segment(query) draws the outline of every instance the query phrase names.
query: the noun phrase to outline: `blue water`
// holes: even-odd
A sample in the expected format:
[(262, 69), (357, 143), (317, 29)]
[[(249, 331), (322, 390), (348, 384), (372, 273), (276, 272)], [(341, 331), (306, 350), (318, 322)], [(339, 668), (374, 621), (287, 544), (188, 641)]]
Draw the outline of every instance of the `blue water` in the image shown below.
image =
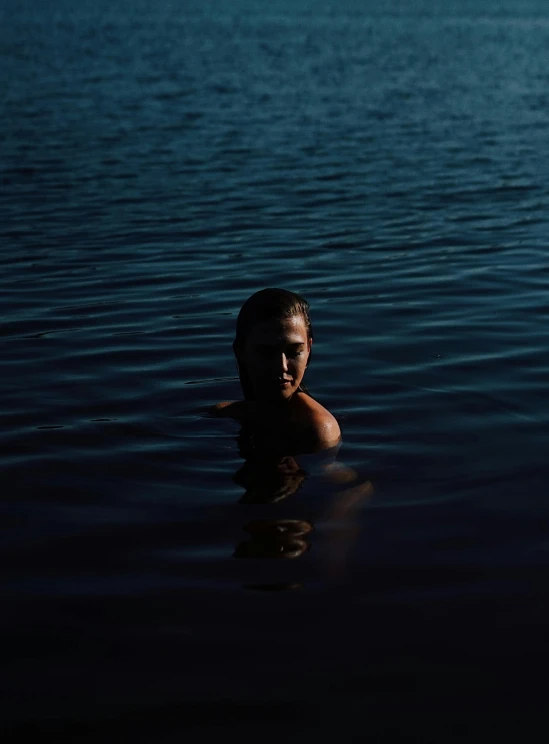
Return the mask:
[[(234, 736), (303, 742), (330, 734), (344, 741), (470, 741), (495, 730), (541, 730), (548, 656), (549, 506), (546, 497), (549, 348), (548, 153), (549, 9), (543, 1), (369, 2), (112, 0), (3, 0), (0, 10), (0, 345), (0, 486), (3, 533), (2, 634), (7, 643), (5, 717), (11, 735), (58, 741), (203, 741)], [(203, 415), (210, 403), (240, 397), (231, 346), (238, 309), (253, 290), (278, 285), (303, 293), (311, 303), (315, 340), (307, 387), (339, 418), (344, 438), (337, 460), (356, 474), (352, 484), (334, 484), (313, 464), (300, 476), (243, 470), (236, 423)], [(256, 537), (254, 523), (291, 518), (307, 526), (287, 542)], [(290, 496), (276, 503), (244, 503), (249, 478), (263, 494), (276, 479), (290, 485)], [(273, 560), (278, 549), (294, 559)]]

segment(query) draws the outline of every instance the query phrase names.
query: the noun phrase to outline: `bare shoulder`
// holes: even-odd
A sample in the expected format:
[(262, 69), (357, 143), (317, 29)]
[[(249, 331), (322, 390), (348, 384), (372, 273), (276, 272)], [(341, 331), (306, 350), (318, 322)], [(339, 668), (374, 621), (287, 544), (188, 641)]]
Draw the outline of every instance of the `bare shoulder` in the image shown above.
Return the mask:
[(314, 445), (320, 449), (333, 446), (338, 443), (341, 438), (341, 433), (339, 425), (336, 419), (325, 407), (308, 395), (302, 393), (299, 397), (299, 417), (307, 429)]
[(221, 402), (212, 406), (209, 410), (210, 415), (218, 417), (227, 417), (242, 420), (247, 417), (248, 413), (247, 406), (245, 401), (227, 401), (225, 402)]

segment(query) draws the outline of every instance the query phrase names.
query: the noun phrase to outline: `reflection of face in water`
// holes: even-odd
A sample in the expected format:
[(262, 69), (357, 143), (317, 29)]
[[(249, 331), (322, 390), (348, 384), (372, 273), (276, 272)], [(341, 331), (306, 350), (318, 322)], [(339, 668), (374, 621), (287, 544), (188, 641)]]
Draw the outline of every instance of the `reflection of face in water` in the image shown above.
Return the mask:
[[(243, 426), (238, 439), (239, 451), (246, 461), (233, 477), (234, 481), (246, 490), (239, 500), (240, 504), (276, 504), (291, 499), (303, 485), (307, 475), (294, 456), (286, 454), (277, 455), (271, 450), (270, 454), (255, 447), (247, 427)], [(370, 481), (361, 479), (354, 470), (331, 460), (327, 465), (323, 465), (323, 478), (336, 487), (328, 513), (322, 518), (334, 523), (332, 528), (324, 537), (324, 551), (328, 564), (328, 575), (332, 580), (343, 572), (349, 550), (356, 538), (358, 530), (355, 520), (357, 509), (371, 498), (374, 489)], [(233, 554), (235, 558), (261, 559), (270, 558), (300, 558), (309, 548), (309, 537), (314, 528), (311, 522), (297, 518), (253, 520), (242, 527), (248, 535), (236, 548)], [(291, 589), (303, 586), (298, 582), (251, 583), (247, 588), (258, 589)]]
[(279, 558), (292, 559), (300, 557), (310, 546), (305, 537), (313, 528), (311, 524), (305, 520), (289, 519), (283, 520), (260, 520), (251, 522), (243, 528), (251, 537), (239, 544), (235, 550), (234, 557), (239, 558)]
[[(298, 491), (307, 476), (292, 456), (286, 456), (278, 458), (257, 458), (246, 461), (232, 479), (247, 490), (240, 500), (241, 504), (274, 504), (287, 498)], [(234, 558), (277, 558), (294, 559), (299, 557), (310, 547), (306, 537), (314, 528), (308, 521), (297, 519), (268, 519), (266, 520), (254, 520), (245, 525), (243, 529), (248, 533), (248, 538), (239, 544), (234, 553)]]
[(246, 490), (239, 503), (251, 504), (256, 503), (276, 503), (296, 493), (304, 482), (306, 474), (292, 456), (285, 456), (278, 459), (259, 458), (246, 461), (232, 479)]

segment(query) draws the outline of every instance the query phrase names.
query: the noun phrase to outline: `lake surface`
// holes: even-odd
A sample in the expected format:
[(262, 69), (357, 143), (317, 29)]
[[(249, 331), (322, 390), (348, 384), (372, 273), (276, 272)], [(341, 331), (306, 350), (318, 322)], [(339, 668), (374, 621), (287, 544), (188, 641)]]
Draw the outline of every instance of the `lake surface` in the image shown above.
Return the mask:
[[(540, 731), (545, 724), (549, 609), (549, 503), (547, 497), (549, 330), (548, 173), (549, 10), (545, 2), (351, 2), (244, 2), (4, 0), (0, 9), (0, 211), (2, 230), (0, 261), (0, 481), (3, 561), (4, 717), (10, 737), (60, 742), (253, 740), (300, 742), (331, 736), (344, 741), (470, 741), (501, 733)], [(243, 463), (236, 422), (206, 417), (208, 405), (241, 396), (231, 347), (238, 310), (249, 294), (268, 285), (302, 292), (311, 303), (315, 340), (308, 387), (341, 421), (340, 484), (313, 463), (296, 470)]]

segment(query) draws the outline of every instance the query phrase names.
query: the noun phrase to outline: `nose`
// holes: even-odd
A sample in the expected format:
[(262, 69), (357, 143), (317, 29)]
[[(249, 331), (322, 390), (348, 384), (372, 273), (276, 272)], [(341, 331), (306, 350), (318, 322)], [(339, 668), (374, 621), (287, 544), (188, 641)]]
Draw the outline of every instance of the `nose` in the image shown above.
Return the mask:
[(280, 371), (286, 373), (288, 370), (288, 361), (286, 356), (284, 352), (282, 352), (279, 358)]

